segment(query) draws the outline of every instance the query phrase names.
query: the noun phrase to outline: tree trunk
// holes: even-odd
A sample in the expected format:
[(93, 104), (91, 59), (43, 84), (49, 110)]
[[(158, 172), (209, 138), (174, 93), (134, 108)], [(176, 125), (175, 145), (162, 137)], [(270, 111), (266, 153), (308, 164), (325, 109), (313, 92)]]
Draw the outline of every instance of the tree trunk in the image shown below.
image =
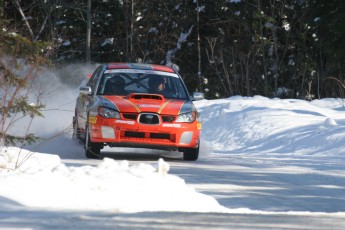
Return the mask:
[(89, 64), (91, 63), (91, 45), (90, 47), (91, 41), (91, 0), (88, 0), (87, 5), (87, 29), (86, 46), (86, 63)]
[(18, 1), (19, 0), (12, 0), (12, 3), (19, 12), (30, 34), (32, 40), (36, 39), (35, 38), (34, 34), (30, 25), (27, 18), (24, 13)]

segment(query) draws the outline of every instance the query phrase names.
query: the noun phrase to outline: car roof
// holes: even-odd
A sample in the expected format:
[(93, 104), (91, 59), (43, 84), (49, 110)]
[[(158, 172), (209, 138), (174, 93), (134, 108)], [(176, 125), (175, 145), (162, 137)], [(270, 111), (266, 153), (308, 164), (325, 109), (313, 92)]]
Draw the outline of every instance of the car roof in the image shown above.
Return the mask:
[(170, 67), (161, 65), (153, 64), (135, 63), (108, 63), (107, 65), (107, 69), (130, 69), (149, 70), (160, 71), (164, 72), (175, 73), (175, 71)]

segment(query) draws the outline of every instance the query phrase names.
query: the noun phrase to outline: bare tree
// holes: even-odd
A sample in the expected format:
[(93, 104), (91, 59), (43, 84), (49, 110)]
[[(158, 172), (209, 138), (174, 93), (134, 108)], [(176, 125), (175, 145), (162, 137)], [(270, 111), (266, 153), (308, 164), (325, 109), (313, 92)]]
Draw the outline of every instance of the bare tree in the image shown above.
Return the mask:
[(87, 64), (90, 64), (91, 62), (91, 0), (88, 0), (87, 3), (87, 24), (86, 47), (86, 60)]
[(196, 12), (197, 10), (197, 41), (198, 59), (198, 75), (197, 73), (199, 84), (199, 90), (203, 89), (202, 88), (202, 78), (201, 61), (201, 52), (200, 45), (201, 41), (200, 32), (200, 13), (202, 10), (199, 5), (199, 1), (197, 0), (196, 1), (197, 7)]
[(34, 31), (32, 28), (28, 19), (31, 18), (26, 15), (25, 14), (23, 9), (22, 8), (19, 0), (11, 0), (12, 3), (16, 9), (17, 9), (21, 16), (25, 26), (29, 32), (31, 40), (33, 41), (37, 41), (40, 37), (42, 33), (47, 26), (48, 22), (48, 20), (51, 16), (53, 10), (56, 4), (55, 0), (49, 1), (48, 1), (44, 3), (47, 7), (43, 7), (45, 15), (41, 25), (36, 33)]
[[(228, 70), (225, 66), (224, 64), (221, 65), (221, 71), (218, 67), (218, 62), (214, 52), (216, 52), (215, 48), (217, 44), (217, 38), (208, 37), (206, 39), (208, 43), (208, 47), (206, 47), (206, 53), (209, 63), (214, 65), (215, 71), (220, 83), (222, 87), (226, 93), (226, 97), (232, 95), (232, 88), (230, 82), (230, 74)], [(225, 56), (221, 55), (220, 62), (224, 63), (224, 57)], [(223, 75), (224, 73), (224, 78), (222, 77)]]

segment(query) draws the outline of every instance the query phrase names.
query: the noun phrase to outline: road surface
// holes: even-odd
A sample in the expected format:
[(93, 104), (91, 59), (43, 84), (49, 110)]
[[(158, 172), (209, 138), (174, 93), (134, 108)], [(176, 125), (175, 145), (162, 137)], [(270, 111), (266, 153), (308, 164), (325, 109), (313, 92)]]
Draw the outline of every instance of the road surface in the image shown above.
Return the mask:
[[(345, 212), (345, 198), (343, 189), (337, 193), (329, 194), (325, 193), (319, 194), (318, 190), (313, 190), (314, 183), (325, 179), (331, 185), (331, 178), (326, 175), (316, 175), (312, 172), (308, 173), (303, 172), (303, 178), (299, 175), (291, 174), (285, 167), (298, 167), (298, 162), (306, 159), (275, 158), (267, 159), (267, 155), (262, 155), (215, 153), (211, 151), (202, 151), (199, 161), (193, 162), (183, 161), (179, 153), (168, 153), (163, 151), (132, 149), (105, 149), (102, 153), (102, 157), (108, 157), (118, 160), (128, 160), (132, 165), (141, 162), (154, 165), (160, 157), (164, 158), (170, 165), (170, 174), (176, 175), (185, 180), (187, 184), (193, 187), (198, 191), (216, 198), (219, 203), (231, 210), (229, 214), (209, 213), (150, 212), (144, 213), (121, 214), (109, 212), (59, 212), (46, 210), (44, 218), (40, 216), (43, 210), (25, 210), (20, 212), (19, 221), (1, 223), (0, 228), (6, 225), (10, 229), (23, 227), (19, 229), (31, 229), (30, 224), (39, 222), (43, 229), (185, 229), (339, 229), (345, 229), (345, 223), (344, 214), (339, 212)], [(55, 154), (59, 155), (64, 164), (72, 166), (93, 165), (99, 164), (99, 160), (85, 159), (82, 146), (71, 140), (67, 134), (38, 147), (37, 151)], [(65, 225), (59, 226), (54, 225), (56, 217), (65, 219)], [(340, 182), (345, 186), (345, 182)]]

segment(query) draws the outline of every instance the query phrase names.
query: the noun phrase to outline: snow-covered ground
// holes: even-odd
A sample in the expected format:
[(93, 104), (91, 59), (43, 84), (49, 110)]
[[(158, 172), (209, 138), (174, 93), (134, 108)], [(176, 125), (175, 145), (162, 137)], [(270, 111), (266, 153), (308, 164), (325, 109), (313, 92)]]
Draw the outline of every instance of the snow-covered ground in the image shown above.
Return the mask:
[[(19, 152), (23, 158), (32, 155), (16, 170), (2, 170), (0, 178), (0, 195), (28, 207), (83, 211), (101, 211), (124, 212), (159, 211), (211, 212), (223, 212), (227, 211), (213, 198), (196, 192), (193, 188), (186, 185), (183, 179), (168, 174), (169, 164), (162, 159), (158, 161), (156, 166), (142, 163), (130, 166), (127, 160), (117, 161), (105, 157), (100, 164), (95, 166), (69, 167), (62, 163), (58, 156), (39, 153), (32, 154), (27, 151), (14, 148), (3, 148), (2, 153), (2, 165), (6, 164), (10, 169), (14, 165)], [(12, 163), (7, 164), (8, 160)]]
[[(292, 99), (271, 99), (259, 96), (251, 97), (234, 96), (226, 99), (199, 101), (195, 103), (201, 113), (203, 124), (201, 153), (200, 158), (195, 164), (198, 169), (188, 172), (197, 179), (189, 180), (187, 175), (175, 176), (173, 165), (178, 166), (185, 163), (166, 160), (157, 160), (154, 164), (142, 162), (136, 163), (107, 157), (97, 162), (91, 160), (89, 165), (67, 164), (63, 151), (70, 148), (81, 149), (76, 143), (69, 141), (48, 146), (55, 149), (41, 153), (15, 148), (1, 148), (0, 159), (0, 230), (3, 224), (15, 221), (13, 214), (33, 209), (52, 211), (66, 212), (83, 211), (98, 211), (114, 213), (128, 213), (169, 211), (176, 212), (225, 213), (273, 215), (285, 215), (330, 216), (339, 218), (344, 220), (342, 227), (337, 221), (338, 228), (345, 227), (345, 113), (344, 101), (340, 99), (331, 99), (315, 100), (310, 102)], [(74, 103), (65, 103), (66, 108), (57, 113), (47, 112), (45, 120), (37, 123), (35, 129), (45, 135), (53, 134), (58, 128), (57, 123), (62, 129), (70, 125)], [(196, 172), (204, 169), (222, 172), (230, 169), (234, 178), (217, 178), (230, 181), (210, 190), (211, 185), (206, 182), (207, 178), (200, 178), (199, 184)], [(222, 197), (231, 196), (233, 203), (222, 202)], [(238, 175), (251, 173), (251, 177), (245, 181)], [(72, 156), (75, 161), (85, 159), (80, 152), (80, 157)], [(71, 133), (64, 133), (62, 140), (70, 137)], [(276, 181), (271, 181), (266, 175), (273, 175)], [(14, 170), (17, 164), (21, 166)], [(213, 175), (221, 177), (220, 173)]]

